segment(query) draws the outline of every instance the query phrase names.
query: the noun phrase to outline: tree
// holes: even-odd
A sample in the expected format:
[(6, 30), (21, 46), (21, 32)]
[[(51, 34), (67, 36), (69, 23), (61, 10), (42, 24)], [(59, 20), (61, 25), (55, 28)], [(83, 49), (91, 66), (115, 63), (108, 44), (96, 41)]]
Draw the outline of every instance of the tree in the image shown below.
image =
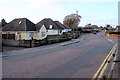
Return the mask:
[(100, 26), (100, 28), (103, 28), (103, 26)]
[(1, 21), (1, 25), (4, 26), (8, 23), (4, 20), (6, 19), (2, 19)]
[(106, 26), (107, 30), (112, 30), (113, 29), (111, 25), (107, 24)]
[(72, 29), (76, 29), (78, 26), (82, 17), (80, 15), (76, 14), (72, 14), (65, 16), (65, 17), (63, 21), (63, 23), (67, 25)]
[(100, 26), (101, 30), (104, 30), (104, 27), (102, 26)]
[(109, 28), (111, 26), (108, 24), (107, 23), (106, 28)]

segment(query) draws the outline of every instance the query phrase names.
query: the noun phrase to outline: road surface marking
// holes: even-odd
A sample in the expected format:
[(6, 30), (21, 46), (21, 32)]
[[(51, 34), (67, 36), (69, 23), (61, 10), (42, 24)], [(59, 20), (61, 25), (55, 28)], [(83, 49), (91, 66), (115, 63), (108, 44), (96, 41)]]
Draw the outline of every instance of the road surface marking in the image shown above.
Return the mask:
[[(99, 76), (97, 80), (101, 80), (99, 79), (103, 77), (102, 76), (107, 67), (109, 63), (107, 62), (101, 71)], [(117, 48), (114, 48), (111, 53), (110, 56), (107, 61), (111, 61), (109, 60), (111, 59), (113, 54), (116, 49)]]
[(110, 42), (114, 43), (116, 42), (110, 39), (106, 38), (104, 39), (106, 39)]
[[(115, 62), (113, 62), (110, 69), (109, 73), (108, 78), (112, 78), (113, 70), (116, 63)], [(114, 61), (117, 59), (117, 56), (116, 56), (118, 52), (116, 50), (115, 56), (113, 60)]]
[(116, 46), (118, 44), (115, 44), (107, 56), (104, 60), (102, 64), (101, 64), (99, 68), (95, 74), (92, 78), (91, 80), (93, 80), (97, 77), (104, 65), (106, 61), (109, 57), (112, 52)]

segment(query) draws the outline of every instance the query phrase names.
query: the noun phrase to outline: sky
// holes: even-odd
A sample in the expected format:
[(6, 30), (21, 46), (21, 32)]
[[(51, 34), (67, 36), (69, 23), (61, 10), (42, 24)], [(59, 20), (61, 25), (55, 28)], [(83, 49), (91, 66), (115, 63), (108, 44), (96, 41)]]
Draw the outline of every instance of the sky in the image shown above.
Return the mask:
[(63, 23), (63, 20), (65, 16), (76, 12), (78, 9), (78, 13), (81, 17), (82, 16), (81, 22), (80, 22), (79, 26), (84, 26), (89, 23), (94, 24), (92, 25), (104, 26), (108, 24), (109, 24), (114, 27), (117, 25), (118, 25), (118, 2), (119, 0), (85, 0), (0, 0), (0, 19), (4, 19), (3, 18), (8, 22), (12, 21), (13, 19), (20, 18), (27, 18), (32, 21), (32, 22), (36, 24), (37, 23), (43, 19), (46, 18), (50, 18), (54, 20), (54, 21), (57, 20)]

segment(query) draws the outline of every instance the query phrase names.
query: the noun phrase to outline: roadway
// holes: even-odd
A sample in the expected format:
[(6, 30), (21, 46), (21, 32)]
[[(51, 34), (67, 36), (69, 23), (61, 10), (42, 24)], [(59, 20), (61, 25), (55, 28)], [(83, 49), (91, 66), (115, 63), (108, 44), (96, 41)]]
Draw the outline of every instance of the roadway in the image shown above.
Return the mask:
[(104, 32), (102, 32), (95, 35), (96, 34), (91, 34), (83, 35), (79, 38), (78, 39), (74, 39), (71, 41), (60, 43), (49, 45), (48, 45), (37, 47), (26, 49), (24, 49), (17, 51), (3, 52), (3, 55), (7, 55), (6, 56), (2, 58), (2, 74), (3, 78), (92, 78), (110, 51), (114, 45), (117, 41), (115, 38), (111, 38), (104, 36)]

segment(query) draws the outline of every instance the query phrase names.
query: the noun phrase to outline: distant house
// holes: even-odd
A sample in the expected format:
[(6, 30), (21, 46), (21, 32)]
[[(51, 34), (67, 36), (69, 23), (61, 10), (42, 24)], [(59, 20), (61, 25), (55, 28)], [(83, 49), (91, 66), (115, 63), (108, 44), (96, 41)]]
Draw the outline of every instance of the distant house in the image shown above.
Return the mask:
[(90, 26), (94, 29), (97, 29), (99, 27), (96, 25), (92, 25)]
[(86, 31), (91, 31), (92, 29), (92, 27), (83, 27), (83, 29), (81, 30)]
[(116, 31), (115, 29), (116, 32), (120, 32), (120, 25), (118, 25), (117, 27), (116, 25)]

